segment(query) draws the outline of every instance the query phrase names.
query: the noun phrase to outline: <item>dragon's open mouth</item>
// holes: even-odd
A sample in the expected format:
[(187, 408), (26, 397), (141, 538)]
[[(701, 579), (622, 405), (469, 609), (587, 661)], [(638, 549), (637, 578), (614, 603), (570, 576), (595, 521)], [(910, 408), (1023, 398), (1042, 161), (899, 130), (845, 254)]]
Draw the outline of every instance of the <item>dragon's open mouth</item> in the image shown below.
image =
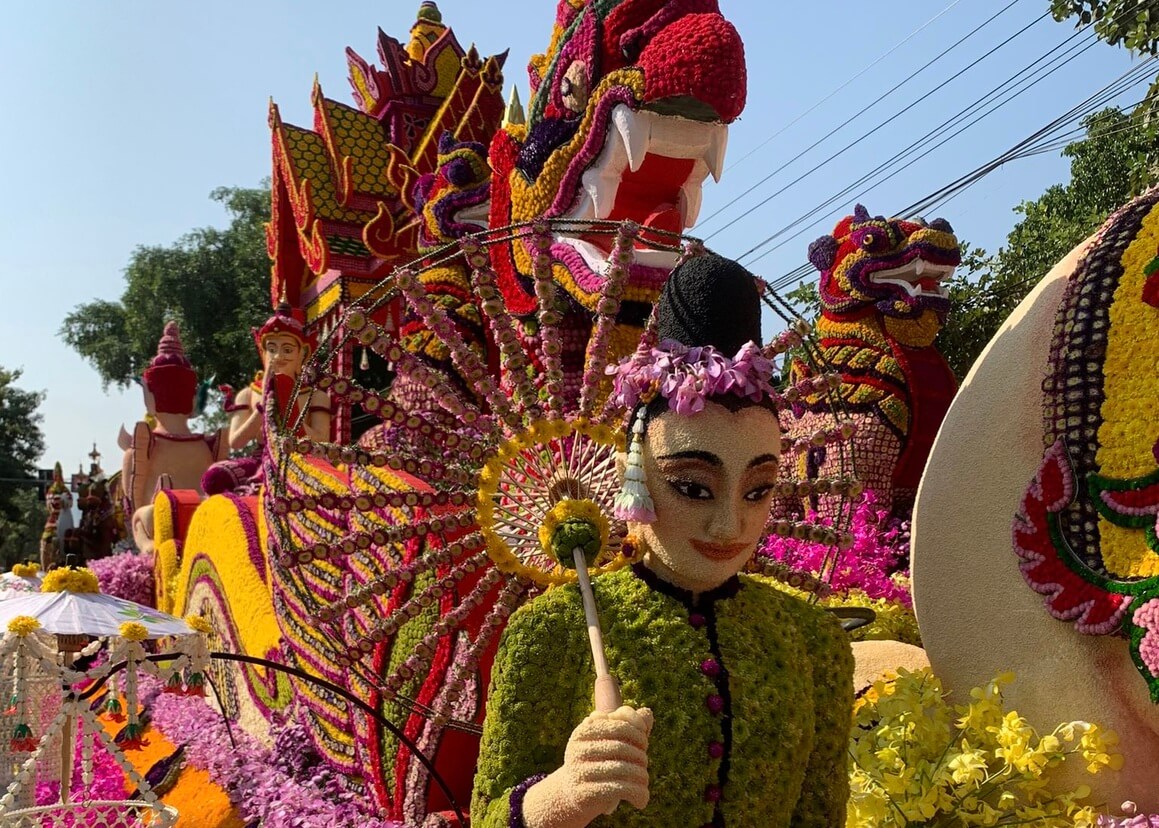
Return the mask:
[[(563, 218), (576, 219), (631, 220), (644, 227), (679, 233), (694, 225), (700, 210), (703, 183), (709, 174), (719, 181), (726, 147), (728, 127), (725, 123), (700, 121), (643, 110), (637, 111), (622, 103), (612, 109), (602, 151), (583, 175), (578, 202)], [(611, 236), (598, 234), (570, 235), (560, 233), (556, 239), (575, 248), (594, 272), (603, 273), (610, 252)], [(637, 245), (637, 262), (645, 266), (669, 269), (677, 263), (679, 253), (647, 249), (648, 234), (645, 228)], [(651, 241), (672, 244), (672, 238), (654, 235)]]
[(942, 282), (950, 277), (955, 270), (955, 266), (930, 262), (919, 257), (899, 267), (881, 270), (868, 274), (869, 281), (879, 284), (895, 285), (901, 287), (911, 296), (916, 297), (920, 296), (948, 298), (949, 292)]

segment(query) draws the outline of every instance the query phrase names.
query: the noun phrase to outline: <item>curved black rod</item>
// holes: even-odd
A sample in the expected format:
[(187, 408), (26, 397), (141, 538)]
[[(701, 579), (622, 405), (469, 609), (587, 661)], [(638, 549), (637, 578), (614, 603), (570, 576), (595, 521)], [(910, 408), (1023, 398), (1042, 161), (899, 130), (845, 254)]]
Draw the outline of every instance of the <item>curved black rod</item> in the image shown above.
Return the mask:
[(467, 821), (452, 792), (446, 782), (435, 769), (431, 761), (405, 733), (377, 710), (345, 689), (324, 679), (307, 673), (297, 668), (253, 656), (220, 652), (211, 652), (211, 658), (233, 661), (261, 666), (288, 674), (300, 679), (320, 686), (338, 695), (378, 722), (409, 748), (412, 753), (428, 771), (435, 782), (442, 791), (460, 823), (466, 825)]
[[(342, 687), (294, 667), (253, 656), (215, 651), (210, 653), (210, 658), (251, 664), (282, 672), (322, 687), (338, 695), (372, 718), (407, 746), (414, 755), (427, 770), (446, 798), (460, 823), (467, 824), (466, 819), (447, 783), (435, 769), (431, 761), (406, 734), (377, 710)], [(103, 687), (112, 676), (126, 667), (128, 662), (120, 662), (112, 667), (108, 673), (84, 690), (77, 698), (82, 701), (92, 697)], [(163, 653), (146, 656), (145, 660), (156, 662), (173, 660), (176, 655)], [(215, 696), (218, 691), (214, 685)], [(219, 706), (221, 701), (218, 694)]]
[[(87, 686), (85, 690), (79, 693), (69, 691), (68, 695), (79, 701), (86, 701), (98, 693), (113, 675), (127, 668), (127, 661), (122, 661), (112, 666), (107, 674)], [(211, 675), (206, 674), (205, 678), (208, 682), (213, 692), (219, 707), (223, 714), (223, 718), (232, 749), (237, 750), (237, 745), (230, 719), (225, 714), (225, 707), (219, 690)], [(176, 656), (169, 653), (146, 655), (145, 661), (157, 662), (173, 660)]]
[(228, 737), (231, 743), (231, 747), (236, 751), (237, 745), (234, 735), (231, 721), (225, 714), (226, 709), (216, 683), (210, 674), (206, 673), (205, 678), (210, 685), (218, 704), (219, 709), (222, 711), (222, 717), (226, 727)]

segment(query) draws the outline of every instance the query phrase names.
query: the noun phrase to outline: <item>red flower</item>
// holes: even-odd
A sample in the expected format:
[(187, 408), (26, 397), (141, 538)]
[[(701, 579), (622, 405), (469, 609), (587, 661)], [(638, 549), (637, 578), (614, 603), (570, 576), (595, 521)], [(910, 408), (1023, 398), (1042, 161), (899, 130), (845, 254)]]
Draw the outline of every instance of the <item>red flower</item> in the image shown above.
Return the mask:
[(1021, 558), (1020, 569), (1029, 586), (1046, 597), (1044, 603), (1049, 613), (1058, 620), (1074, 621), (1076, 629), (1081, 633), (1099, 635), (1110, 634), (1118, 629), (1130, 603), (1130, 597), (1109, 592), (1085, 580), (1073, 571), (1061, 557), (1051, 530), (1052, 520), (1073, 500), (1075, 480), (1061, 439), (1047, 451), (1036, 477), (1025, 493), (1013, 527), (1013, 543), (1016, 554)]

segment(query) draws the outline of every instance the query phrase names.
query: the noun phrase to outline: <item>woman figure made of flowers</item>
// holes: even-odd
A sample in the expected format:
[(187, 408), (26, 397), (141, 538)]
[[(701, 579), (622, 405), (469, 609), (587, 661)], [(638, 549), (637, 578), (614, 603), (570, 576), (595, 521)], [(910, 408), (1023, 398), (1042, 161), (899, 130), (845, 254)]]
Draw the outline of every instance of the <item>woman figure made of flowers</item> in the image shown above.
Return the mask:
[[(322, 441), (330, 439), (331, 423), (330, 396), (324, 391), (299, 385), (303, 365), (312, 349), (303, 324), (288, 304), (282, 302), (261, 328), (254, 330), (254, 338), (263, 366), (251, 384), (226, 401), (225, 410), (229, 413), (228, 444), (231, 449), (241, 449), (254, 441), (264, 445), (264, 425), (265, 407), (271, 398), (275, 401), (278, 424), (297, 436)], [(251, 456), (231, 459), (213, 465), (202, 478), (202, 487), (207, 495), (227, 491), (255, 491), (261, 480), (261, 456), (259, 452)]]
[(591, 585), (602, 620), (607, 667), (619, 688), (598, 684), (593, 705), (594, 647), (590, 648), (580, 587), (572, 583), (547, 590), (513, 613), (494, 662), (472, 804), (472, 824), (484, 828), (580, 828), (584, 826), (842, 826), (849, 786), (845, 763), (851, 719), (853, 662), (847, 638), (835, 618), (742, 572), (764, 533), (776, 485), (781, 436), (773, 403), (772, 365), (760, 348), (760, 299), (755, 277), (736, 262), (706, 253), (683, 261), (667, 281), (657, 307), (659, 345), (645, 345), (608, 372), (615, 374), (614, 394), (630, 413), (631, 435), (615, 517), (628, 522), (633, 564), (598, 576)]

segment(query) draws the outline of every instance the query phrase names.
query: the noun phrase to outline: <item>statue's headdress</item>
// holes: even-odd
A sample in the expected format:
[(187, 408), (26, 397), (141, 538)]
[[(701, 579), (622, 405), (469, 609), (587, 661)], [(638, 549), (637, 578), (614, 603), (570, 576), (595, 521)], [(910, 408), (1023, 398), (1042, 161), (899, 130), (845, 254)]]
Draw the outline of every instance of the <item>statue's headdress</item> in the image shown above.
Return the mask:
[(159, 413), (167, 413), (189, 415), (193, 412), (198, 377), (184, 351), (177, 322), (169, 321), (165, 326), (156, 354), (150, 362), (143, 375), (144, 386), (153, 396), (155, 401), (154, 410)]
[(761, 348), (760, 301), (756, 277), (738, 263), (709, 252), (681, 263), (666, 283), (657, 306), (655, 334), (644, 337), (635, 353), (606, 370), (614, 376), (614, 401), (631, 411), (640, 403), (648, 403), (658, 396), (666, 400), (670, 409), (687, 416), (703, 409), (707, 399), (728, 395), (755, 403), (778, 397), (771, 383), (775, 366)]
[(253, 330), (254, 340), (260, 354), (263, 348), (264, 339), (277, 335), (287, 335), (293, 337), (304, 347), (310, 347), (311, 343), (305, 332), (304, 315), (299, 309), (293, 308), (287, 303), (283, 301), (277, 307), (273, 315), (259, 328)]

